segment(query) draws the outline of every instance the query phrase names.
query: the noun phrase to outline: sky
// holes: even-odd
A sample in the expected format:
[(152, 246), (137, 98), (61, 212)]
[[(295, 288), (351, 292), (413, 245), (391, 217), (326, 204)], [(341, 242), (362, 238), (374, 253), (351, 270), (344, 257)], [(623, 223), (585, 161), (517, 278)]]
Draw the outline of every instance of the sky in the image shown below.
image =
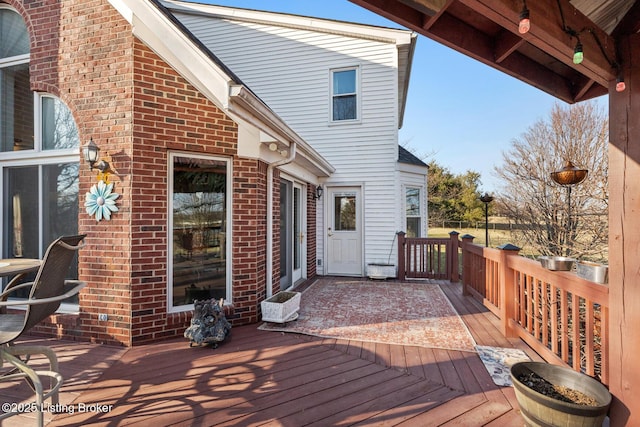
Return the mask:
[[(538, 121), (547, 119), (553, 105), (557, 103), (563, 106), (567, 104), (529, 85), (429, 39), (419, 34), (414, 55), (403, 126), (399, 133), (399, 142), (427, 162), (433, 160), (456, 175), (471, 170), (481, 174), (480, 192), (494, 193), (500, 190), (500, 182), (493, 172), (502, 165), (503, 153), (509, 149), (512, 140), (518, 138)], [(197, 2), (347, 21), (396, 28), (401, 26), (346, 0), (197, 0)], [(601, 97), (597, 100), (606, 108), (607, 97)]]

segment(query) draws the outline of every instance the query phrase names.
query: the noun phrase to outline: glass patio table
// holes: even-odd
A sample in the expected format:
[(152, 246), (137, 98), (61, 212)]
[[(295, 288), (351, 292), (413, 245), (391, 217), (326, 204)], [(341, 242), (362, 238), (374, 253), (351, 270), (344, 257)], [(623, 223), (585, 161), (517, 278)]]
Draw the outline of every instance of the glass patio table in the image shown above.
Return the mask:
[[(42, 260), (38, 259), (20, 258), (12, 258), (10, 259), (0, 259), (0, 277), (11, 277), (10, 281), (2, 290), (3, 292), (18, 284), (23, 277), (27, 274), (38, 270), (42, 264)], [(5, 307), (0, 308), (0, 313), (4, 312)], [(6, 300), (6, 296), (0, 299), (1, 300)]]
[[(36, 271), (40, 266), (43, 261), (39, 259), (17, 258), (12, 258), (10, 259), (0, 259), (0, 277), (16, 276), (22, 276), (30, 272)], [(11, 281), (15, 280), (15, 278)]]

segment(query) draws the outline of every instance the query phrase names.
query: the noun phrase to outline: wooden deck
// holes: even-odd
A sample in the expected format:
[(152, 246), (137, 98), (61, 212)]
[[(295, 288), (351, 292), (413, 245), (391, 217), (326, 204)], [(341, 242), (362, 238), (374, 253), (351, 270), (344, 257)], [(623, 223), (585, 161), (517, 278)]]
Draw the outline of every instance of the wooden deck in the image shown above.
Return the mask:
[[(119, 425), (250, 426), (256, 425), (287, 426), (315, 425), (320, 426), (357, 425), (396, 426), (512, 426), (523, 425), (512, 387), (496, 387), (476, 353), (325, 339), (257, 330), (257, 325), (233, 328), (231, 337), (217, 348), (190, 348), (185, 338), (128, 349), (53, 341), (66, 382), (60, 399), (66, 413), (45, 415), (51, 426)], [(522, 348), (535, 360), (541, 359), (519, 340), (508, 340), (500, 335), (496, 317), (468, 296), (463, 298), (460, 284), (440, 283), (479, 345)], [(0, 402), (13, 401), (29, 391), (25, 384), (0, 383)], [(34, 422), (26, 415), (8, 418), (2, 425), (23, 427)]]

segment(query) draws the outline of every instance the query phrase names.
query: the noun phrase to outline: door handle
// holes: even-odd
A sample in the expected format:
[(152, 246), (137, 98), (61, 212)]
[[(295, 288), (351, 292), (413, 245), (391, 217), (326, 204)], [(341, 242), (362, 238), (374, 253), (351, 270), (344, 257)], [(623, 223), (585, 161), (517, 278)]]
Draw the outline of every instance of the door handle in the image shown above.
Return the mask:
[(328, 236), (333, 236), (333, 233), (331, 227), (329, 227), (328, 230)]
[(301, 245), (304, 241), (304, 233), (302, 232), (301, 231), (299, 236), (300, 240)]

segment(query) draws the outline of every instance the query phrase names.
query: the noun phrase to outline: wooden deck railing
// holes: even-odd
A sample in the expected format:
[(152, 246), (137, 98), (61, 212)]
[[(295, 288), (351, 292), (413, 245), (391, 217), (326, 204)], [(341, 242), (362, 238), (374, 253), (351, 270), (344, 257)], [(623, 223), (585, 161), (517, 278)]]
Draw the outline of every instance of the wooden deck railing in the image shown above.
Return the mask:
[(449, 238), (406, 238), (404, 232), (398, 232), (398, 273), (401, 280), (408, 278), (417, 279), (422, 278), (443, 279), (450, 280), (454, 282), (458, 282), (459, 269), (452, 267), (458, 265), (458, 249), (459, 245), (457, 232), (452, 232)]
[(595, 283), (578, 277), (575, 273), (550, 271), (541, 267), (539, 262), (520, 256), (518, 248), (511, 245), (504, 245), (499, 248), (486, 248), (473, 244), (473, 236), (464, 236), (459, 241), (458, 234), (453, 232), (450, 239), (411, 239), (399, 234), (399, 278), (441, 278), (445, 271), (447, 280), (459, 281), (459, 257), (461, 257), (462, 280), (464, 292), (473, 295), (500, 319), (504, 336), (519, 337), (546, 360), (551, 363), (564, 364), (608, 384), (608, 347), (609, 291), (608, 286)]

